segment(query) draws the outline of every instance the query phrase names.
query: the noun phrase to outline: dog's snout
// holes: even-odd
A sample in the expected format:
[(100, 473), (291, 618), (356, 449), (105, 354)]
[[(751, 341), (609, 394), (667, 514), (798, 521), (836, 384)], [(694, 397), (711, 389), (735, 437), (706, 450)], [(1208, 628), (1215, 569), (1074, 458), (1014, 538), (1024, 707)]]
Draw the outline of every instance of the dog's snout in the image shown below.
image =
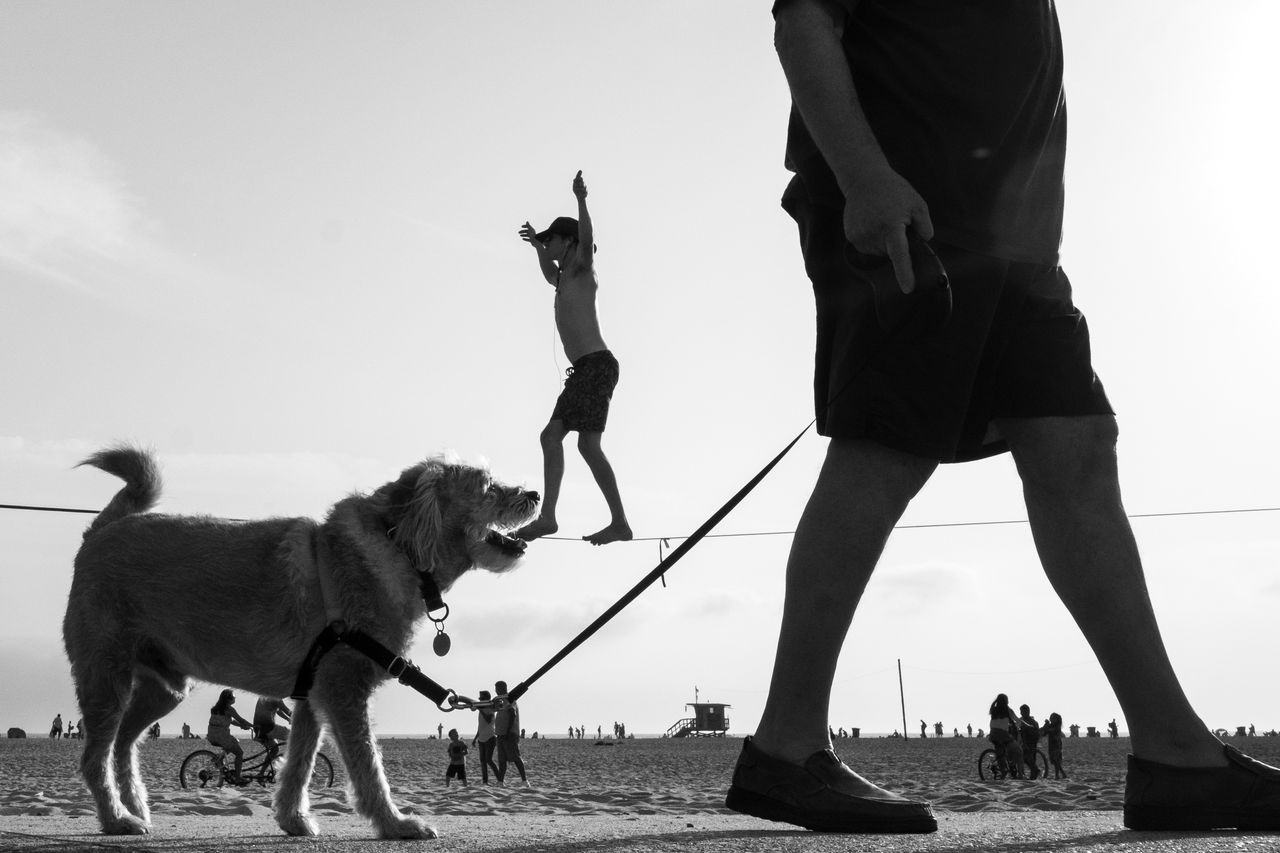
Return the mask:
[(540, 494), (536, 491), (527, 491), (526, 494), (526, 499), (535, 502), (540, 502), (541, 498)]

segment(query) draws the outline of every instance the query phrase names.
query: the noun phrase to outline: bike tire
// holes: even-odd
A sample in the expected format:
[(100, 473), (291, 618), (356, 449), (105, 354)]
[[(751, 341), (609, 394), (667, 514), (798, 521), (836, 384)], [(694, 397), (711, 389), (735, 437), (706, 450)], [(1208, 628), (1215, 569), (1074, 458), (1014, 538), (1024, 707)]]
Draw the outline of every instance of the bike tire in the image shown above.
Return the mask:
[(334, 769), (331, 760), (322, 752), (317, 751), (309, 785), (310, 789), (319, 789), (331, 787), (334, 783)]
[(978, 762), (978, 771), (980, 779), (984, 781), (992, 781), (1002, 778), (999, 773), (995, 748), (988, 748), (981, 753)]
[(221, 756), (209, 750), (202, 749), (191, 752), (182, 762), (179, 773), (179, 782), (183, 789), (196, 789), (214, 787), (222, 787), (225, 783), (225, 769)]

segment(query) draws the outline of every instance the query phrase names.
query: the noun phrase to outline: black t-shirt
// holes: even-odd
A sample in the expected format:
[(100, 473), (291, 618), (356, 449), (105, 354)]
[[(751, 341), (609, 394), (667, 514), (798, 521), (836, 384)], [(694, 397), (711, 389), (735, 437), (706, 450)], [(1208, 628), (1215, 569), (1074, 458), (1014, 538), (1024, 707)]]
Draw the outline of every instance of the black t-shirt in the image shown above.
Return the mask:
[[(1053, 0), (860, 0), (845, 21), (843, 44), (861, 104), (888, 162), (925, 198), (939, 241), (1008, 260), (1056, 263), (1062, 228), (1066, 121), (1060, 34)], [(784, 206), (801, 198), (820, 205), (843, 206), (843, 197), (831, 172), (793, 106), (787, 141), (787, 167), (798, 174), (784, 197)]]

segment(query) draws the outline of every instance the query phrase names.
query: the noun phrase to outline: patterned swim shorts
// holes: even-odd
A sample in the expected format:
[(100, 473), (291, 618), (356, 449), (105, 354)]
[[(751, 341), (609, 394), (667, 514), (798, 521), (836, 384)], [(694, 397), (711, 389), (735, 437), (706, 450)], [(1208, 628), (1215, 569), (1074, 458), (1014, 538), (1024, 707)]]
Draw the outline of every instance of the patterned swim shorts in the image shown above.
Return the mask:
[(563, 421), (566, 430), (584, 433), (604, 432), (613, 391), (619, 381), (619, 363), (609, 350), (600, 350), (581, 357), (566, 371), (566, 381), (562, 392), (557, 400), (551, 419)]

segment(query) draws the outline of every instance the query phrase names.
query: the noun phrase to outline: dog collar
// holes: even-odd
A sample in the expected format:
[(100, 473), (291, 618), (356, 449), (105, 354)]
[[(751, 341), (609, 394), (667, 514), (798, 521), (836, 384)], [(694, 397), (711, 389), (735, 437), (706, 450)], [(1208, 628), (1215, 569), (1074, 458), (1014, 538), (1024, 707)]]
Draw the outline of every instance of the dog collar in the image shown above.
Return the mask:
[[(444, 630), (444, 623), (449, 614), (449, 607), (443, 600), (441, 592), (430, 571), (421, 571), (420, 575), (421, 593), (428, 612), (428, 617), (436, 627), (437, 634), (433, 641), (433, 651), (441, 657), (447, 654), (451, 646), (451, 640)], [(433, 611), (444, 610), (443, 614), (438, 617), (432, 615)]]

